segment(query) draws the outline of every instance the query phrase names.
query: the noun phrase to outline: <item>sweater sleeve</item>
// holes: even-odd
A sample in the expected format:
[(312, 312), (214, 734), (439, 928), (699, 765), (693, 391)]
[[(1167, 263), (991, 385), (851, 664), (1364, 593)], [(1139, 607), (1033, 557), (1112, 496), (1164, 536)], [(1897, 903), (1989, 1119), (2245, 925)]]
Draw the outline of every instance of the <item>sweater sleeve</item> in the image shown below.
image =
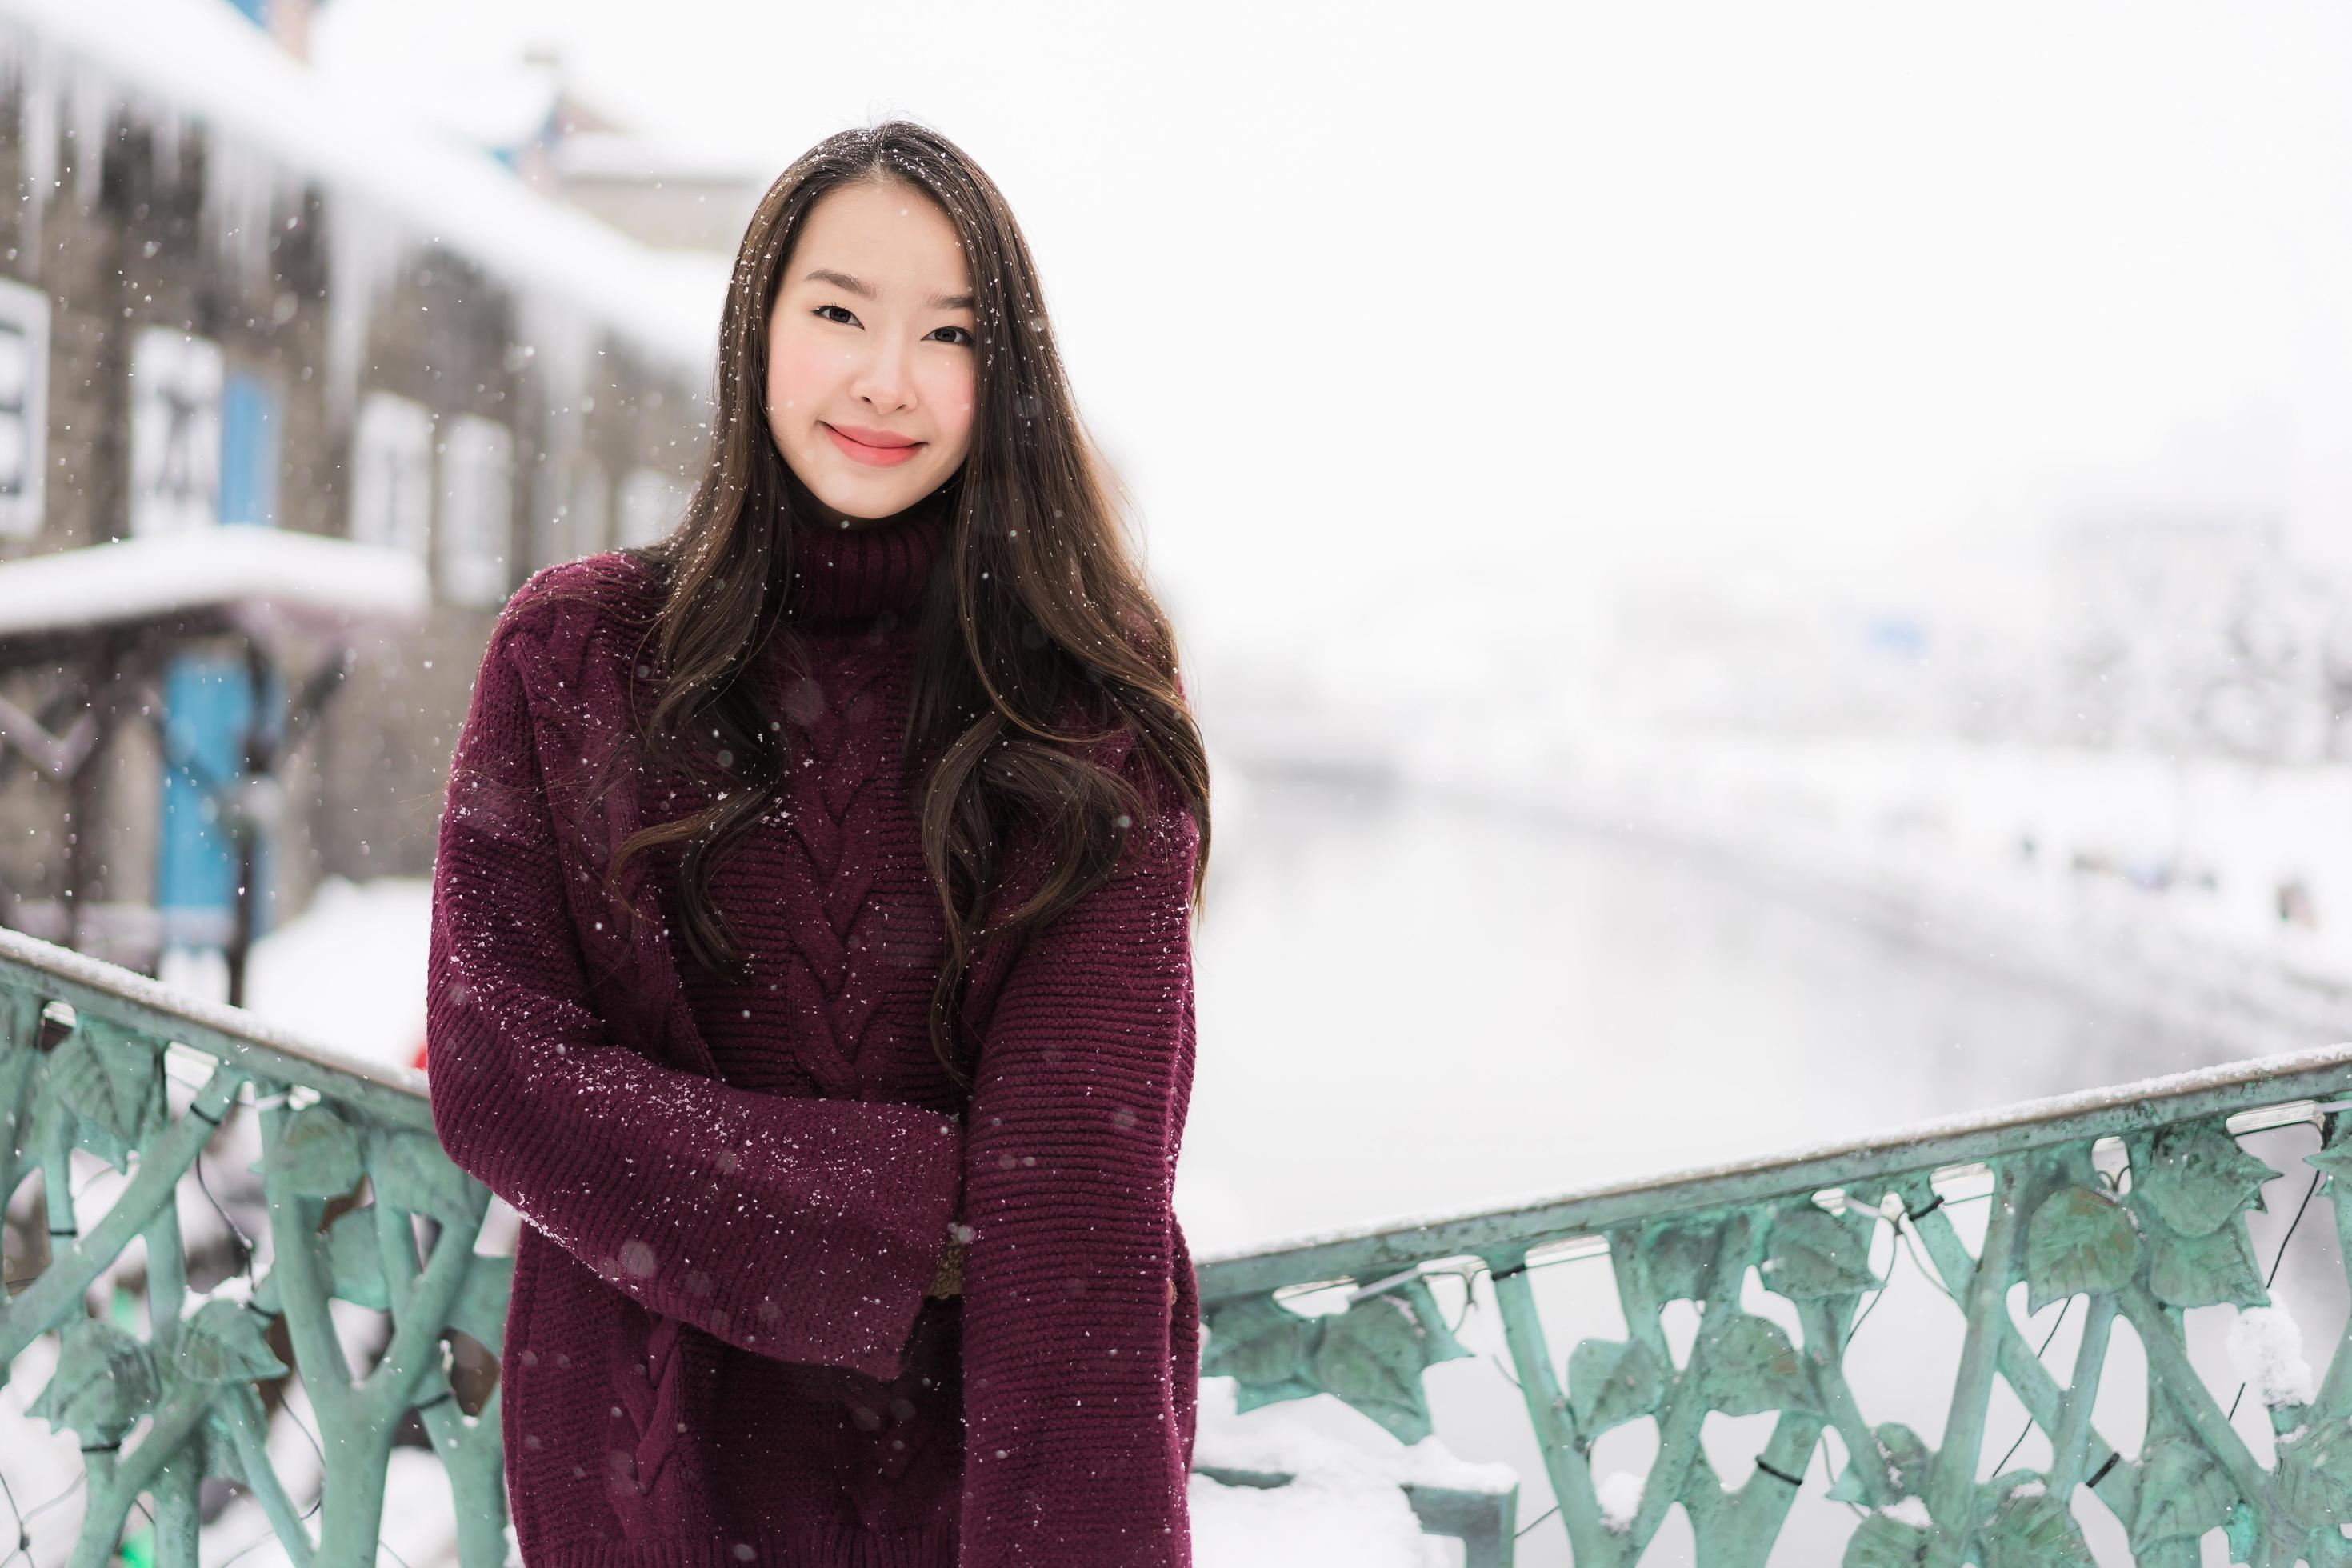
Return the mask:
[(1007, 973), (982, 1039), (967, 1137), (962, 1312), (968, 1449), (960, 1560), (964, 1567), (1182, 1568), (1191, 1563), (1184, 1423), (1190, 1412), (1171, 1345), (1176, 1238), (1171, 1201), (1194, 1050), (1189, 923), (1198, 827), (1178, 804), (1164, 804), (1132, 830), (1113, 877), (1036, 934)]
[(782, 1361), (835, 1365), (890, 1378), (945, 1247), (959, 1197), (963, 1132), (950, 1118), (906, 1105), (771, 1096), (672, 1068), (611, 1034), (591, 1000), (524, 689), (510, 647), (511, 605), (484, 658), (455, 753), (434, 868), (427, 985), (428, 1086), (436, 1134), (449, 1156), (546, 1235), (652, 1312), (688, 1322), (731, 1344)]

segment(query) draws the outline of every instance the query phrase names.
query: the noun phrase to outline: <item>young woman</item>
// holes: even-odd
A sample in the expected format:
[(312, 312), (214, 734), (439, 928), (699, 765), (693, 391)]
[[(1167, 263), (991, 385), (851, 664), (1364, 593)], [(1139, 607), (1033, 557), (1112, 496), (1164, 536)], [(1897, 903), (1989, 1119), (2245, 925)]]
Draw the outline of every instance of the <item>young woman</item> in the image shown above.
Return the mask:
[(449, 1155), (525, 1216), (500, 1352), (503, 1449), (518, 1545), (530, 1568), (1185, 1564), (1197, 1359), (1195, 1281), (1169, 1201), (1193, 1064), (1189, 921), (1207, 849), (1207, 770), (1165, 622), (1124, 548), (1108, 484), (1071, 405), (1030, 253), (997, 187), (944, 137), (898, 121), (826, 140), (776, 181), (743, 238), (720, 331), (709, 458), (683, 521), (666, 541), (541, 570), (499, 615), (456, 750), (435, 872), (428, 1050), (433, 1113)]

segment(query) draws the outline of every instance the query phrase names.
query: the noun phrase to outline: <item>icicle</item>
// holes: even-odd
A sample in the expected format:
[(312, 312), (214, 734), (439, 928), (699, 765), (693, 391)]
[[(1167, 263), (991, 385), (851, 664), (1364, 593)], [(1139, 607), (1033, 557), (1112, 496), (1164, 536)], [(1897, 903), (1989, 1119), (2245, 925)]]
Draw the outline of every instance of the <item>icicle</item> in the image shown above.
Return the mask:
[(201, 218), (206, 250), (256, 289), (267, 288), (272, 281), (274, 257), (270, 243), (277, 236), (280, 211), (300, 212), (303, 186), (282, 161), (215, 128), (208, 131)]
[(37, 39), (13, 26), (0, 28), (0, 58), (5, 58), (10, 88), (16, 97), (22, 191), (24, 253), (27, 258), (38, 258), (42, 247), (43, 217), (55, 187), (58, 154), (58, 111), (52, 80)]
[(598, 336), (596, 325), (577, 306), (541, 290), (525, 290), (517, 300), (515, 353), (526, 356), (522, 369), (543, 413), (543, 461), (535, 465), (530, 542), (532, 567), (572, 555), (579, 534), (571, 513), (575, 498), (575, 477), (584, 458), (584, 411), (588, 368)]
[(63, 71), (68, 134), (74, 143), (75, 199), (79, 211), (94, 211), (100, 198), (100, 180), (108, 144), (113, 132), (117, 102), (105, 83), (78, 63)]
[(324, 219), (327, 228), (329, 325), (325, 372), (331, 420), (337, 430), (345, 429), (353, 413), (368, 349), (368, 332), (378, 306), (394, 287), (407, 262), (409, 247), (400, 227), (354, 191), (338, 191)]

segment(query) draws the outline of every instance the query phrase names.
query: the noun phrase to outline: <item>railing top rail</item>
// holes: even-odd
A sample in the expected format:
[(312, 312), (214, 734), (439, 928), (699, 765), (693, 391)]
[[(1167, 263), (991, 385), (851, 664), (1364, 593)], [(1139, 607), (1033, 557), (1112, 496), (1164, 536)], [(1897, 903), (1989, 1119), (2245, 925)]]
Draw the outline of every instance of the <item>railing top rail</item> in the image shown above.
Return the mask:
[[(2258, 1107), (2352, 1095), (2352, 1042), (2222, 1064), (2127, 1084), (2095, 1089), (1914, 1123), (1856, 1139), (1813, 1144), (1771, 1154), (1598, 1184), (1482, 1208), (1402, 1216), (1196, 1259), (1205, 1299), (1221, 1299), (1313, 1280), (1364, 1278), (1436, 1259), (1524, 1250), (1626, 1222), (1791, 1193), (1834, 1188), (1892, 1173), (1975, 1163), (2004, 1154)], [(236, 1007), (186, 995), (137, 972), (0, 927), (0, 971), (14, 966), (36, 973), (49, 996), (268, 1076), (304, 1083), (324, 1077), (353, 1080), (365, 1098), (429, 1127), (426, 1075), (414, 1068), (374, 1061), (302, 1037)]]
[(425, 1073), (402, 1065), (378, 1062), (302, 1037), (239, 1007), (187, 995), (132, 970), (5, 928), (0, 928), (0, 973), (13, 967), (37, 973), (43, 991), (77, 1009), (120, 1021), (143, 1032), (272, 1077), (328, 1089), (327, 1079), (357, 1079), (373, 1103), (392, 1106), (415, 1101), (408, 1121), (429, 1116)]
[(1809, 1145), (1772, 1154), (1591, 1185), (1483, 1208), (1405, 1216), (1197, 1258), (1204, 1300), (1224, 1299), (1309, 1281), (1370, 1278), (1428, 1261), (1528, 1248), (1640, 1218), (1657, 1217), (1782, 1194), (1831, 1189), (1889, 1174), (1977, 1163), (1997, 1156), (2259, 1107), (2352, 1095), (2352, 1042), (2249, 1058), (2123, 1085), (2103, 1087), (1910, 1124), (1857, 1139)]

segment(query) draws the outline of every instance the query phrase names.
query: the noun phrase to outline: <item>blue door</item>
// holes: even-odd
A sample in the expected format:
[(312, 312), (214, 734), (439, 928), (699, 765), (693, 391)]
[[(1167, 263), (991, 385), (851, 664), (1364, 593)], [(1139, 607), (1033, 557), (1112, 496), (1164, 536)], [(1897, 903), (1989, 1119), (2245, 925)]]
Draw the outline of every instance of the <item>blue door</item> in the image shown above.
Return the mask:
[(164, 673), (163, 781), (156, 897), (165, 942), (173, 946), (225, 948), (233, 933), (237, 867), (235, 842), (222, 816), (228, 804), (223, 794), (243, 773), (245, 739), (252, 710), (250, 683), (242, 657), (191, 654), (173, 658)]
[[(184, 654), (171, 660), (164, 673), (163, 781), (156, 900), (166, 943), (194, 948), (225, 948), (233, 936), (238, 887), (236, 842), (228, 816), (244, 772), (248, 732), (257, 721), (263, 725), (264, 753), (274, 752), (283, 722), (283, 684), (274, 668), (268, 673), (257, 706), (246, 659), (236, 654)], [(257, 941), (274, 927), (274, 835), (264, 830), (256, 837), (252, 937)]]
[[(236, 842), (226, 816), (244, 772), (249, 727), (258, 721), (268, 726), (267, 740), (274, 741), (283, 695), (273, 669), (257, 714), (248, 666), (241, 654), (182, 654), (164, 670), (163, 771), (155, 897), (166, 944), (196, 948), (224, 948), (233, 936), (238, 882)], [(233, 372), (226, 378), (221, 406), (220, 519), (224, 524), (273, 526), (277, 524), (282, 403), (273, 385), (250, 373)], [(272, 835), (262, 833), (256, 842), (256, 887), (267, 890), (274, 885)], [(266, 892), (255, 900), (252, 934), (257, 939), (270, 929), (273, 900)]]

